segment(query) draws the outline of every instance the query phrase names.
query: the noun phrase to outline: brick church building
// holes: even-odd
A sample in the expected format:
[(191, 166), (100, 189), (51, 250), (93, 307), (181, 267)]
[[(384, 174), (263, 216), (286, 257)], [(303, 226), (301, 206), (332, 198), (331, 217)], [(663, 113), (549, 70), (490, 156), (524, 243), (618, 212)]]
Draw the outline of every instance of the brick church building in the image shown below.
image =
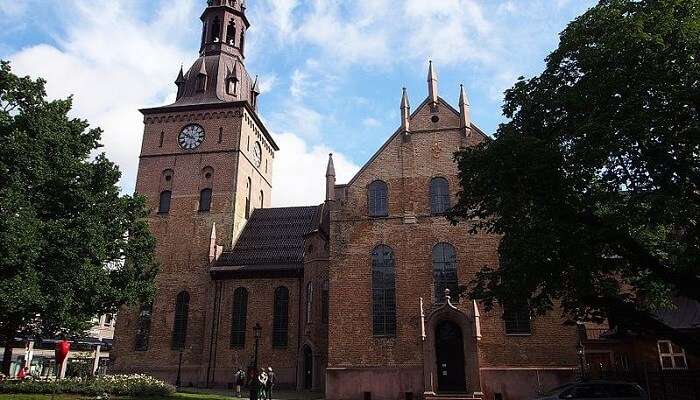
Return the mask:
[(400, 106), (400, 126), (348, 183), (336, 183), (332, 156), (326, 168), (326, 201), (316, 206), (270, 208), (274, 154), (280, 150), (258, 115), (258, 83), (245, 68), (245, 35), (249, 25), (243, 0), (210, 0), (201, 17), (203, 25), (199, 57), (187, 72), (181, 70), (176, 80), (177, 96), (173, 104), (142, 110), (145, 125), (136, 188), (148, 200), (150, 228), (157, 239), (156, 253), (162, 267), (156, 281), (157, 292), (153, 303), (120, 311), (112, 355), (116, 372), (145, 372), (184, 385), (223, 387), (232, 383), (235, 368), (251, 365), (255, 348), (254, 325), (260, 325), (259, 366), (275, 368), (280, 386), (326, 392), (326, 399), (430, 399), (450, 392), (450, 398), (527, 399), (543, 389), (571, 379), (577, 371), (577, 328), (564, 326), (557, 314), (531, 318), (526, 307), (514, 305), (486, 312), (478, 302), (450, 295), (458, 285), (466, 284), (482, 266), (497, 264), (498, 236), (468, 233), (468, 222), (452, 227), (442, 214), (455, 201), (459, 185), (453, 152), (489, 139), (470, 119), (470, 106), (463, 88), (457, 109), (440, 97), (435, 70), (429, 65), (427, 97), (412, 111), (405, 89)]

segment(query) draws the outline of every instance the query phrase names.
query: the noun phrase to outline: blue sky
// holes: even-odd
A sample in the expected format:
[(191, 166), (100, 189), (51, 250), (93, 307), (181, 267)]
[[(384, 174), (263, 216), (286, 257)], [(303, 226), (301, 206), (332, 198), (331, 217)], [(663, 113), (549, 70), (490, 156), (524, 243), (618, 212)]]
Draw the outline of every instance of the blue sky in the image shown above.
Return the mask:
[[(417, 105), (427, 96), (426, 75), (428, 59), (433, 59), (437, 68), (440, 95), (456, 106), (460, 82), (464, 84), (471, 100), (473, 121), (487, 133), (493, 133), (501, 119), (502, 92), (520, 75), (533, 76), (543, 69), (543, 58), (557, 46), (559, 32), (573, 19), (595, 3), (591, 0), (248, 0), (248, 16), (252, 24), (248, 36), (246, 65), (251, 74), (259, 74), (264, 87), (259, 112), (281, 147), (274, 165), (273, 205), (313, 204), (322, 201), (326, 153), (334, 151), (339, 184), (349, 179), (399, 125), (399, 104), (402, 87), (407, 87), (412, 105)], [(139, 108), (167, 103), (174, 97), (174, 80), (181, 63), (187, 68), (197, 56), (201, 14), (205, 0), (0, 0), (0, 58), (10, 60), (16, 73), (48, 78), (48, 92), (51, 97), (75, 96), (74, 114), (104, 129), (104, 150), (123, 170), (122, 187), (125, 192), (133, 191), (142, 131)]]

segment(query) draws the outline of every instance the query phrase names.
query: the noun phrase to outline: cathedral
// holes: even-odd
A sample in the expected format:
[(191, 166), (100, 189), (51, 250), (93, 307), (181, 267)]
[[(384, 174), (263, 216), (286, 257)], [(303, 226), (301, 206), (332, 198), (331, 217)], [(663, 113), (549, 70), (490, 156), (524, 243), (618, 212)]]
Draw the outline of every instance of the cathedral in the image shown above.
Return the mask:
[(577, 370), (577, 328), (564, 325), (558, 314), (531, 317), (526, 305), (505, 304), (488, 311), (476, 301), (452, 295), (485, 265), (497, 265), (499, 237), (485, 233), (469, 234), (469, 222), (452, 226), (443, 214), (456, 200), (459, 184), (453, 152), (489, 140), (470, 118), (470, 103), (463, 88), (456, 108), (439, 96), (437, 75), (432, 64), (428, 65), (427, 96), (412, 109), (405, 89), (397, 113), (397, 128), (348, 183), (336, 183), (332, 154), (327, 163), (325, 202), (315, 206), (270, 208), (275, 155), (280, 149), (258, 115), (259, 84), (245, 68), (245, 36), (250, 24), (243, 0), (210, 0), (201, 17), (202, 32), (199, 58), (176, 78), (177, 92), (175, 103), (141, 110), (145, 124), (135, 191), (147, 197), (150, 227), (157, 240), (156, 255), (160, 266), (153, 303), (120, 310), (112, 355), (116, 372), (144, 372), (184, 386), (231, 387), (236, 367), (247, 368), (257, 356), (259, 366), (275, 368), (279, 387), (324, 392), (326, 399), (472, 399), (515, 400), (532, 398), (541, 390), (572, 379)]

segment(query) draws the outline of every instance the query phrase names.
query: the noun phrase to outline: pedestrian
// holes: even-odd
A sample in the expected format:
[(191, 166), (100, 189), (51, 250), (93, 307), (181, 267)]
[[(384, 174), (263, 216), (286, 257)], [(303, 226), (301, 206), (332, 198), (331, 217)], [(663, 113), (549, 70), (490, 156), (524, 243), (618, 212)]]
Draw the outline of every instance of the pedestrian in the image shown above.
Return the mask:
[(241, 386), (244, 385), (246, 376), (245, 372), (239, 367), (236, 367), (236, 371), (234, 374), (234, 381), (236, 397), (241, 397)]
[(23, 366), (19, 371), (17, 374), (17, 378), (20, 380), (24, 380), (29, 377), (30, 377), (29, 368), (25, 366)]
[(272, 367), (270, 366), (268, 367), (267, 378), (267, 386), (266, 390), (267, 400), (272, 400), (273, 394), (272, 394), (274, 386), (276, 383), (276, 375), (273, 371)]
[(258, 384), (259, 388), (258, 399), (266, 399), (266, 392), (268, 379), (268, 375), (264, 369), (263, 368), (258, 376)]

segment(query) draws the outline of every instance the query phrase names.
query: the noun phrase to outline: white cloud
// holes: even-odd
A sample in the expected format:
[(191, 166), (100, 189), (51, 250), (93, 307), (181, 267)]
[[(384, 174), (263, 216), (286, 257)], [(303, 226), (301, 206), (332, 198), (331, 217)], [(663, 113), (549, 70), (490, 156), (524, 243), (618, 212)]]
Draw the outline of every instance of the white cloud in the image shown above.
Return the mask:
[(0, 15), (4, 15), (8, 17), (17, 17), (25, 13), (28, 3), (24, 1), (10, 0), (0, 0)]
[(320, 204), (325, 198), (325, 175), (329, 152), (333, 154), (337, 183), (347, 182), (359, 170), (359, 166), (352, 162), (344, 155), (339, 153), (324, 145), (315, 145), (310, 147), (303, 139), (291, 132), (273, 135), (281, 149), (275, 156), (273, 168), (273, 192), (272, 196), (273, 206), (292, 206)]
[(366, 117), (362, 122), (362, 123), (364, 126), (372, 128), (381, 126), (381, 124), (377, 119), (370, 117)]

